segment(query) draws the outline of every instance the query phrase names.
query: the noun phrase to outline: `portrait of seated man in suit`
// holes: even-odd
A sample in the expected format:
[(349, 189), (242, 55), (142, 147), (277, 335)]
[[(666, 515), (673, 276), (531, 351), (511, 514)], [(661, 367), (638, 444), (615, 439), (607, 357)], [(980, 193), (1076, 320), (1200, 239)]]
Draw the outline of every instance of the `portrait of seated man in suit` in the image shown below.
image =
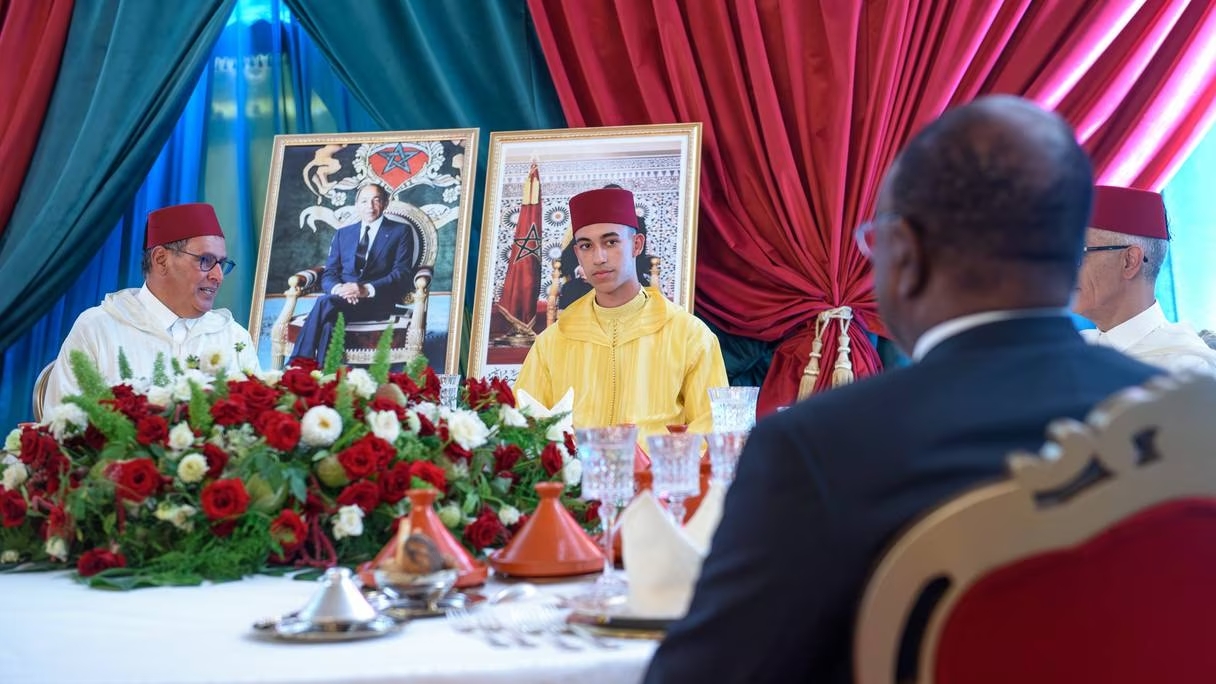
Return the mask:
[(421, 247), (417, 242), (416, 232), (404, 224), (383, 215), (389, 201), (388, 192), (379, 184), (369, 183), (359, 190), (355, 202), (361, 221), (339, 229), (332, 240), (321, 281), (322, 295), (317, 298), (295, 341), (292, 357), (307, 357), (323, 361), (338, 315), (342, 314), (347, 322), (378, 320), (392, 316), (405, 295), (414, 288), (412, 266)]

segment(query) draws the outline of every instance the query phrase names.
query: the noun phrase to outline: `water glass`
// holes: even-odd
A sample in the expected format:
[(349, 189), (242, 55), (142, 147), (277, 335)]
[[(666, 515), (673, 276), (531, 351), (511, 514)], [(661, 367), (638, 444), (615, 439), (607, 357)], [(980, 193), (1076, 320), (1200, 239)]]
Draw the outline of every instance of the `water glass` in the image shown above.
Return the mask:
[(606, 605), (615, 600), (624, 598), (626, 588), (622, 580), (613, 571), (615, 527), (618, 512), (631, 501), (634, 495), (634, 456), (636, 448), (637, 428), (634, 424), (597, 428), (580, 428), (575, 430), (575, 439), (579, 458), (583, 466), (582, 497), (587, 500), (598, 500), (600, 504), (599, 513), (604, 529), (602, 536), (605, 560), (602, 573), (592, 593), (601, 604)]
[(700, 453), (703, 435), (690, 433), (673, 433), (662, 435), (655, 435), (647, 438), (653, 476), (652, 490), (668, 502), (669, 511), (677, 527), (683, 525), (685, 514), (684, 500), (700, 493)]
[(724, 488), (728, 488), (734, 478), (738, 460), (743, 450), (748, 435), (748, 431), (733, 431), (731, 432), (717, 432), (707, 435), (708, 449), (711, 465), (711, 480)]
[(461, 375), (457, 374), (438, 374), (438, 378), (440, 383), (440, 404), (450, 409), (456, 409), (459, 391), (461, 384)]
[(748, 431), (755, 425), (759, 387), (738, 387), (719, 387), (709, 388), (708, 392), (710, 401), (714, 432)]

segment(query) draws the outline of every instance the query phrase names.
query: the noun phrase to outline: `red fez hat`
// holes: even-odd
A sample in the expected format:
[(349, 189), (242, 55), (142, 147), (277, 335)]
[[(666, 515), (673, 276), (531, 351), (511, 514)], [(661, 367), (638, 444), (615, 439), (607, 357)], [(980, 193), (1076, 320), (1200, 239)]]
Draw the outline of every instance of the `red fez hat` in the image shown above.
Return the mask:
[(613, 223), (638, 228), (638, 217), (636, 213), (633, 194), (629, 191), (621, 188), (601, 188), (580, 193), (570, 198), (569, 204), (573, 233), (585, 226), (600, 223)]
[(190, 203), (163, 208), (148, 213), (145, 242), (145, 249), (168, 243), (200, 236), (215, 236), (224, 238), (215, 210), (209, 203)]
[(1090, 223), (1091, 227), (1118, 233), (1158, 239), (1169, 239), (1165, 208), (1162, 197), (1159, 193), (1136, 189), (1111, 186), (1096, 186), (1092, 216)]

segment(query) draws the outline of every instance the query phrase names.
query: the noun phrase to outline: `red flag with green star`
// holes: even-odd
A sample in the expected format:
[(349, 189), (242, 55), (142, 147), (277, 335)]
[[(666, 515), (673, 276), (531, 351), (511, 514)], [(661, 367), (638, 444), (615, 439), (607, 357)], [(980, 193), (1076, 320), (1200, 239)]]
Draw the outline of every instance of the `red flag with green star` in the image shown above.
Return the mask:
[(504, 283), (496, 308), (517, 330), (522, 325), (534, 331), (540, 290), (541, 260), (540, 256), (542, 211), (540, 178), (537, 165), (534, 160), (524, 185), (523, 200), (510, 252)]

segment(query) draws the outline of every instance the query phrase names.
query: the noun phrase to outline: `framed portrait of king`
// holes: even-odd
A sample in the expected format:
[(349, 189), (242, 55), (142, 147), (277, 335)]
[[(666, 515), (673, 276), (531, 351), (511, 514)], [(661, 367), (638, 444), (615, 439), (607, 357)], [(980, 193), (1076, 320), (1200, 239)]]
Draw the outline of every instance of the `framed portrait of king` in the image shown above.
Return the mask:
[(472, 197), (477, 150), (477, 128), (318, 135), (279, 135), (275, 139), (249, 325), (263, 369), (278, 369), (297, 356), (324, 360), (339, 313), (344, 320), (344, 362), (355, 366), (370, 364), (377, 344), (386, 329), (392, 327), (391, 362), (401, 365), (423, 354), (438, 372), (458, 372)]
[(586, 190), (616, 186), (632, 191), (645, 246), (637, 260), (637, 272), (643, 286), (656, 285), (668, 299), (690, 310), (693, 299), (701, 136), (700, 123), (491, 133), (477, 283), (469, 347), (468, 373), (473, 376), (502, 377), (513, 382), (536, 336), (559, 320), (563, 308), (592, 291), (575, 258), (569, 214), (569, 198)]

